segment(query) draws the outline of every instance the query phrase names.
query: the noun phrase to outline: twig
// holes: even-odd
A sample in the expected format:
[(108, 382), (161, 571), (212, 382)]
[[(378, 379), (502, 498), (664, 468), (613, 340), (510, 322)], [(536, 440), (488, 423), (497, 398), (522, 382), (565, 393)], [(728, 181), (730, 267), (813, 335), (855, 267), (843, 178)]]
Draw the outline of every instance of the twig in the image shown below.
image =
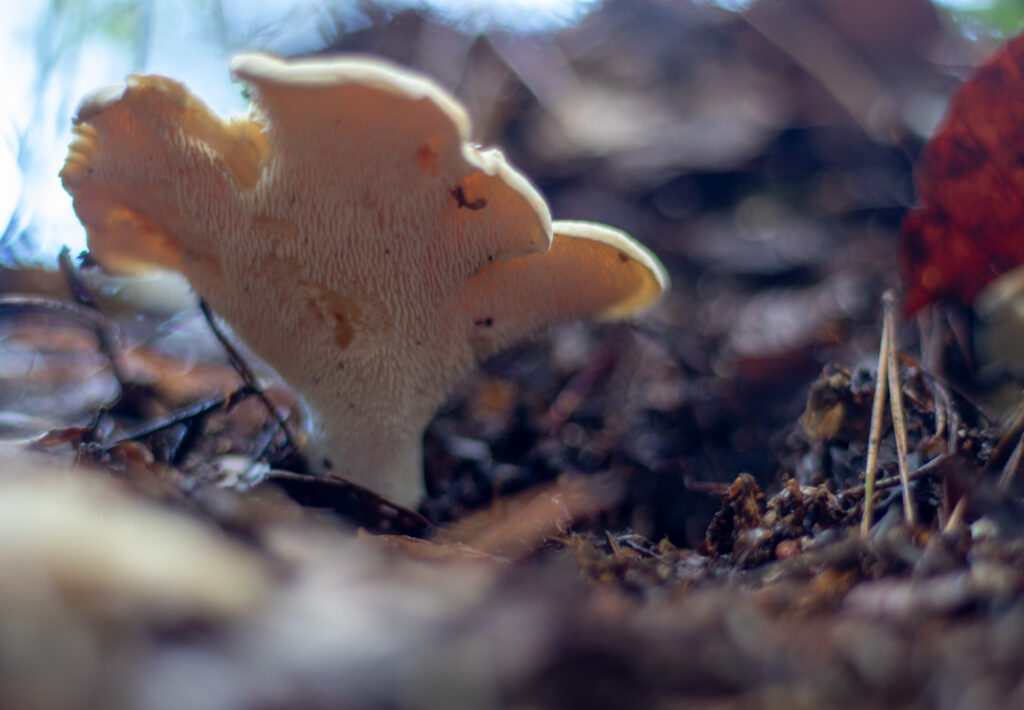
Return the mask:
[(952, 397), (947, 389), (941, 382), (935, 381), (932, 385), (933, 392), (939, 393), (943, 406), (943, 410), (946, 414), (945, 419), (948, 424), (947, 449), (947, 454), (952, 454), (956, 453), (957, 449), (960, 425), (960, 419), (958, 411), (953, 405)]
[(64, 278), (72, 298), (79, 304), (98, 310), (97, 302), (90, 288), (82, 279), (80, 274), (71, 259), (69, 247), (63, 246), (58, 256), (58, 264), (61, 274)]
[(888, 351), (887, 355), (888, 387), (890, 395), (890, 405), (897, 449), (898, 470), (903, 481), (903, 496), (904, 512), (907, 523), (912, 527), (918, 522), (911, 494), (907, 458), (907, 433), (897, 357), (895, 307), (895, 293), (889, 289), (882, 296), (884, 319), (884, 329), (888, 330)]
[[(933, 404), (935, 419), (935, 430), (934, 437), (938, 438), (946, 435), (949, 422), (948, 415), (951, 414), (950, 405), (948, 395), (944, 390), (933, 387), (932, 391), (933, 395)], [(949, 446), (947, 437), (947, 447)]]
[(945, 525), (944, 530), (947, 532), (958, 526), (962, 521), (966, 512), (966, 496), (962, 495), (958, 501)]
[(1003, 490), (1007, 490), (1020, 467), (1021, 460), (1024, 455), (1024, 433), (1018, 439), (1017, 443), (1010, 457), (1005, 464), (997, 484), (998, 489)]
[[(960, 423), (959, 414), (952, 406), (952, 401), (947, 402), (950, 412), (949, 419), (949, 437), (947, 441), (947, 452), (951, 455), (955, 453), (957, 449), (957, 441), (959, 433)], [(949, 480), (943, 480), (943, 497), (944, 503), (943, 510), (947, 515), (951, 515), (950, 510), (951, 486)]]
[[(1022, 442), (1024, 442), (1024, 401), (1020, 401), (1007, 419), (1008, 424), (1006, 429), (989, 458), (988, 462), (982, 472), (982, 476), (989, 472), (994, 463), (1001, 460), (1012, 442), (1015, 447), (1004, 465), (997, 485), (1004, 490), (1012, 481), (1014, 473), (1019, 469), (1022, 456)], [(966, 494), (959, 499), (944, 528), (947, 531), (962, 523), (966, 513)]]
[(294, 450), (298, 449), (291, 431), (286, 421), (278, 412), (258, 383), (254, 374), (245, 361), (219, 328), (208, 305), (205, 300), (199, 299), (199, 306), (208, 326), (226, 352), (232, 366), (252, 393), (259, 398), (269, 413), (277, 422), (284, 433), (288, 445)]
[(603, 374), (614, 364), (618, 350), (618, 342), (612, 341), (603, 346), (579, 371), (575, 373), (556, 398), (541, 420), (540, 427), (554, 436), (571, 417)]
[(994, 449), (985, 468), (986, 473), (993, 466), (995, 462), (1002, 461), (1011, 445), (1016, 445), (1017, 439), (1021, 436), (1024, 431), (1024, 399), (1016, 405), (1016, 406), (1009, 416), (1005, 418), (1007, 424), (1001, 437)]
[[(61, 249), (58, 259), (59, 270), (64, 277), (71, 295), (76, 303), (101, 315), (96, 298), (89, 287), (82, 279), (80, 274), (71, 259), (70, 250), (66, 246)], [(119, 359), (115, 350), (115, 343), (110, 337), (105, 328), (94, 328), (94, 333), (97, 338), (100, 351), (107, 359), (110, 364), (112, 373), (117, 381), (122, 393), (126, 391), (128, 381), (120, 365)], [(114, 332), (118, 334), (117, 345), (120, 346), (119, 330)], [(116, 327), (113, 322), (108, 320), (111, 326)]]
[(219, 408), (230, 408), (237, 400), (255, 393), (249, 385), (244, 385), (230, 393), (214, 397), (183, 408), (166, 417), (150, 421), (131, 429), (121, 436), (105, 443), (99, 449), (99, 453), (108, 453), (121, 444), (128, 441), (135, 441), (151, 434), (179, 424), (187, 425), (197, 419), (202, 417)]
[[(939, 465), (951, 457), (947, 454), (942, 454), (929, 461), (908, 475), (909, 480), (918, 480), (932, 474)], [(878, 491), (902, 485), (903, 479), (901, 475), (897, 475), (875, 480), (873, 490)], [(867, 485), (858, 485), (840, 491), (838, 495), (849, 497), (863, 496)]]
[(254, 453), (252, 455), (253, 463), (250, 465), (254, 465), (265, 457), (269, 457), (269, 453), (274, 440), (279, 430), (279, 422), (275, 419), (269, 428), (258, 440), (258, 446), (253, 447)]
[(203, 432), (203, 425), (211, 411), (206, 411), (181, 422), (184, 428), (184, 432), (168, 451), (168, 461), (172, 466), (180, 467), (199, 440)]
[[(1008, 488), (1014, 476), (1020, 468), (1021, 461), (1024, 456), (1024, 434), (1020, 434), (1012, 453), (1004, 466), (998, 481), (997, 486), (1001, 491)], [(944, 531), (949, 531), (962, 523), (966, 514), (967, 495), (962, 495), (958, 501), (944, 527)]]
[(861, 524), (861, 534), (866, 536), (869, 532), (872, 524), (874, 486), (884, 414), (884, 404), (887, 392), (888, 379), (885, 375), (889, 345), (890, 333), (883, 320), (875, 388), (870, 425), (865, 473), (863, 512)]
[(617, 541), (610, 531), (605, 530), (605, 539), (609, 546), (611, 554), (616, 560), (621, 560), (622, 556), (621, 548)]
[(331, 508), (351, 519), (359, 526), (383, 532), (394, 532), (386, 526), (398, 525), (415, 530), (406, 534), (425, 534), (433, 529), (432, 523), (419, 513), (395, 502), (374, 491), (335, 474), (330, 474), (324, 478), (271, 469), (264, 479), (278, 484), (294, 499), (303, 506), (319, 508)]
[(728, 491), (732, 484), (725, 482), (699, 481), (695, 480), (691, 474), (684, 474), (683, 479), (683, 483), (686, 490), (702, 493), (709, 495), (723, 495)]
[[(946, 388), (939, 381), (932, 381), (931, 386), (936, 420), (934, 438), (946, 437), (946, 453), (950, 455), (956, 453), (959, 428), (959, 416), (953, 405), (951, 396)], [(949, 480), (943, 478), (942, 485), (942, 504), (939, 510), (939, 526), (944, 528), (952, 509), (951, 498), (951, 486)]]

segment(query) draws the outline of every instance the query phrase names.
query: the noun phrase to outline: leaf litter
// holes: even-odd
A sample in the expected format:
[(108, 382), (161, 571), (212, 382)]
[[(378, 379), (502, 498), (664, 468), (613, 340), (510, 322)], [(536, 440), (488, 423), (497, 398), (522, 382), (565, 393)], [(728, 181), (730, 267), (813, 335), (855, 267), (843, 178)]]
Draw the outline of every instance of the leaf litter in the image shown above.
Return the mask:
[[(860, 134), (868, 118), (842, 89), (841, 63), (813, 77), (794, 70), (794, 46), (766, 8), (752, 23), (648, 3), (630, 21), (654, 41), (633, 44), (619, 35), (624, 9), (611, 2), (554, 48), (586, 78), (578, 90), (608, 92), (616, 64), (601, 37), (654, 77), (644, 101), (670, 113), (676, 84), (693, 86), (686, 72), (667, 72), (664, 51), (692, 32), (695, 64), (716, 58), (735, 72), (730, 102), (748, 90), (763, 102), (756, 76), (787, 76), (805, 127), (773, 140), (788, 112), (771, 113), (754, 127), (741, 113), (724, 155), (740, 166), (701, 176), (672, 166), (709, 164), (677, 147), (654, 156), (631, 148), (620, 121), (600, 128), (615, 137), (615, 149), (593, 166), (594, 135), (557, 149), (558, 124), (569, 122), (552, 77), (531, 70), (529, 53), (499, 38), (465, 47), (480, 72), (502, 73), (508, 94), (474, 109), (544, 128), (514, 148), (517, 163), (536, 170), (558, 211), (598, 205), (633, 229), (642, 223), (672, 270), (677, 289), (656, 315), (631, 326), (567, 326), (491, 360), (463, 386), (428, 430), (425, 449), (430, 499), (412, 512), (342, 480), (308, 477), (280, 422), (301, 442), (297, 399), (260, 369), (240, 376), (213, 336), (197, 327), (194, 351), (171, 348), (159, 319), (135, 313), (106, 316), (124, 335), (103, 346), (95, 326), (26, 304), (2, 310), (6, 449), (45, 448), (46, 459), (9, 454), (0, 500), (18, 502), (20, 526), (0, 542), (7, 575), (0, 585), (0, 705), (44, 707), (442, 707), (933, 708), (1014, 707), (1024, 703), (1024, 530), (1018, 479), (1020, 425), (995, 425), (956, 329), (957, 311), (940, 309), (918, 344), (914, 322), (895, 328), (880, 359), (882, 285), (892, 285), (899, 194), (865, 196), (864, 171), (900, 180), (891, 152)], [(879, 81), (904, 44), (864, 43), (863, 28), (826, 3), (809, 3), (800, 20), (828, 32)], [(437, 40), (438, 25), (408, 13), (349, 36), (349, 45), (430, 67), (430, 56), (410, 56), (409, 33)], [(917, 524), (905, 525), (901, 454), (887, 397), (875, 422), (877, 471), (869, 529), (862, 535), (878, 361), (887, 384), (901, 392), (906, 482)], [(800, 240), (788, 229), (749, 232), (768, 259), (730, 260), (714, 235), (739, 234), (752, 213), (764, 222), (791, 195)], [(781, 196), (772, 154), (817, 167), (819, 192), (794, 177)], [(837, 91), (854, 116), (841, 118), (827, 96)], [(90, 308), (61, 294), (43, 294), (73, 308)], [(773, 178), (757, 183), (749, 160)], [(866, 209), (875, 227), (857, 227)]]

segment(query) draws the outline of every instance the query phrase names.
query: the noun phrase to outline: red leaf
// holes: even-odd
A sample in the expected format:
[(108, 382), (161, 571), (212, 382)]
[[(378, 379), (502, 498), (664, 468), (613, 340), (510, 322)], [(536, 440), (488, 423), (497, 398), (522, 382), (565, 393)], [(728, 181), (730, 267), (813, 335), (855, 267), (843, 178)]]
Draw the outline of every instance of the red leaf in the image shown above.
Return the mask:
[(900, 259), (907, 290), (906, 310), (911, 313), (940, 298), (952, 297), (968, 305), (990, 280), (1024, 262), (1024, 34), (1010, 41), (984, 63), (954, 95), (940, 130), (926, 145), (915, 169), (916, 186), (922, 207), (907, 214), (902, 225)]

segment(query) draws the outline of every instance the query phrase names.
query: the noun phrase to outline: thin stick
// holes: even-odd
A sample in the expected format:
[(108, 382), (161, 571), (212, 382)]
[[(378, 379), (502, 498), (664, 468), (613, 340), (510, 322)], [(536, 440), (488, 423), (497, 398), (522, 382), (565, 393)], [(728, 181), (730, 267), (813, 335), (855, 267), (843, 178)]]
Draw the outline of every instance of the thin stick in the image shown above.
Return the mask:
[[(950, 405), (947, 393), (939, 387), (932, 387), (935, 422), (935, 432), (934, 436), (937, 438), (946, 435), (949, 422), (947, 415), (950, 413)], [(948, 437), (947, 439), (947, 448), (948, 446)]]
[(866, 536), (869, 532), (872, 524), (874, 486), (884, 413), (884, 404), (887, 392), (888, 379), (885, 375), (890, 334), (883, 321), (874, 396), (870, 426), (865, 474), (863, 512), (861, 524), (861, 534)]
[[(947, 453), (951, 454), (955, 452), (958, 424), (949, 394), (939, 382), (932, 382), (933, 406), (935, 417), (935, 439), (945, 438), (947, 443)], [(951, 511), (950, 486), (949, 480), (945, 478), (941, 481), (942, 491), (942, 500), (938, 510), (939, 527), (943, 527)], [(926, 336), (922, 330), (922, 339)]]
[(947, 532), (958, 526), (962, 521), (965, 515), (966, 509), (966, 496), (962, 494), (949, 517), (943, 530)]
[(917, 522), (916, 510), (913, 504), (910, 488), (909, 467), (907, 461), (907, 433), (905, 415), (903, 404), (897, 357), (895, 306), (895, 293), (888, 289), (882, 296), (884, 319), (884, 329), (888, 331), (888, 353), (887, 362), (890, 405), (897, 448), (898, 471), (903, 481), (903, 499), (905, 519), (910, 526), (915, 526)]
[(1019, 469), (1022, 457), (1024, 457), (1024, 434), (1022, 434), (1017, 443), (1010, 457), (1005, 464), (997, 484), (999, 490), (1007, 490)]
[[(1012, 474), (1006, 474), (1007, 468), (1014, 459), (1018, 458), (1017, 463), (1011, 469), (1016, 470), (1019, 466), (1019, 458), (1016, 451), (1021, 447), (1020, 440), (1024, 433), (1024, 400), (1022, 400), (1005, 420), (1007, 424), (1001, 437), (982, 472), (982, 477), (986, 474), (994, 463), (1002, 460), (1006, 450), (1012, 442), (1016, 442), (1012, 453), (1004, 468), (999, 480), (999, 485), (1003, 485), (1004, 476), (1009, 475), (1012, 480)], [(962, 523), (966, 513), (966, 495), (961, 495), (943, 530), (948, 531)]]
[(199, 299), (199, 306), (208, 326), (227, 354), (230, 362), (245, 384), (258, 397), (272, 417), (276, 420), (284, 433), (288, 445), (294, 450), (298, 448), (289, 426), (284, 419), (266, 396), (263, 390), (259, 385), (256, 377), (245, 361), (219, 328), (205, 300)]
[(552, 435), (556, 434), (571, 417), (603, 374), (613, 365), (619, 348), (613, 340), (599, 350), (579, 371), (575, 373), (556, 398), (541, 420), (540, 427)]
[(1024, 398), (1016, 406), (1009, 416), (1004, 418), (1005, 425), (1001, 436), (989, 458), (984, 470), (989, 471), (994, 464), (1002, 460), (1011, 445), (1015, 446), (1017, 440), (1024, 431)]
[[(61, 250), (58, 257), (58, 267), (64, 277), (70, 293), (75, 302), (101, 315), (101, 312), (95, 295), (89, 286), (84, 280), (72, 260), (69, 249), (66, 245)], [(123, 395), (127, 390), (130, 384), (121, 366), (118, 351), (120, 344), (120, 338), (119, 331), (115, 330), (113, 336), (104, 328), (96, 328), (94, 332), (97, 338), (100, 351), (108, 360), (113, 375), (117, 381)]]
[(238, 400), (253, 393), (248, 385), (244, 385), (238, 389), (226, 395), (219, 395), (183, 408), (166, 417), (144, 423), (126, 432), (121, 436), (106, 442), (98, 449), (102, 453), (108, 453), (116, 447), (124, 442), (137, 440), (149, 435), (179, 424), (187, 424), (216, 410), (229, 408)]
[[(1008, 488), (1020, 466), (1021, 460), (1024, 456), (1024, 434), (1021, 433), (1011, 455), (1005, 464), (997, 484), (998, 488), (1002, 490)], [(966, 507), (967, 495), (963, 494), (959, 499), (944, 527), (944, 531), (949, 531), (961, 524), (966, 514)]]
[(618, 542), (609, 530), (605, 530), (605, 534), (606, 542), (608, 543), (612, 557), (617, 560), (621, 560), (622, 556), (621, 548)]
[[(951, 455), (956, 454), (960, 424), (959, 414), (953, 406), (952, 399), (949, 393), (940, 383), (936, 382), (933, 386), (933, 391), (942, 393), (943, 403), (943, 408), (947, 413), (948, 430), (947, 443), (947, 453)], [(951, 514), (951, 494), (952, 486), (949, 480), (944, 478), (942, 482), (943, 502), (940, 512), (940, 523), (943, 529)]]
[[(951, 457), (947, 454), (942, 454), (929, 461), (908, 475), (911, 480), (918, 480), (933, 474), (938, 466)], [(874, 483), (874, 490), (878, 491), (895, 487), (902, 485), (902, 479), (899, 475), (878, 479)], [(863, 495), (867, 485), (858, 485), (839, 491), (839, 495), (849, 497), (854, 497)]]

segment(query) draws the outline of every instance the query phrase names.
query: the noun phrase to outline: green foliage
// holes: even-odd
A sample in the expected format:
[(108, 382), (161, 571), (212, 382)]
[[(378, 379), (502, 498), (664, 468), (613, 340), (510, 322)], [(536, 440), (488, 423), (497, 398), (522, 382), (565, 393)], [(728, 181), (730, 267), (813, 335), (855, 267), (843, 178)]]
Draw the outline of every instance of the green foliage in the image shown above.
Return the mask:
[(127, 44), (133, 43), (139, 38), (142, 16), (142, 11), (139, 0), (124, 0), (126, 1), (110, 3), (94, 16), (94, 27), (97, 32), (113, 42)]
[(1008, 38), (1024, 30), (1024, 4), (1019, 0), (987, 0), (989, 1), (969, 4), (961, 3), (942, 3), (951, 21), (970, 37), (981, 37)]
[(36, 38), (37, 58), (41, 67), (49, 68), (58, 57), (76, 54), (87, 38), (99, 38), (117, 46), (133, 49), (144, 39), (146, 0), (51, 0), (45, 20), (40, 24)]

